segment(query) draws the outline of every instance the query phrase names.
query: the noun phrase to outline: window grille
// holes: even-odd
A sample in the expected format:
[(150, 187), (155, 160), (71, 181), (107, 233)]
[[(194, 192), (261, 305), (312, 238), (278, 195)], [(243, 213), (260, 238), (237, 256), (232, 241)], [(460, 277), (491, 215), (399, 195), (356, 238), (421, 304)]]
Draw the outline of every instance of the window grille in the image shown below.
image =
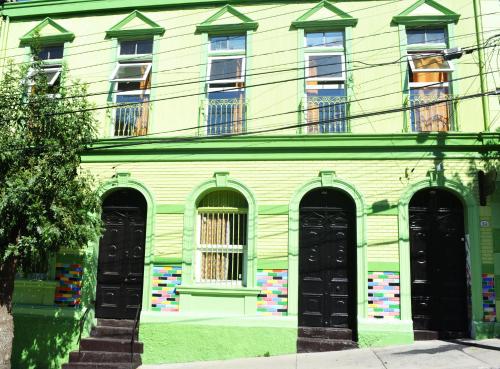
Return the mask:
[(240, 286), (244, 283), (247, 242), (247, 234), (248, 214), (246, 201), (241, 195), (235, 192), (223, 191), (217, 191), (206, 196), (198, 207), (198, 241), (196, 261), (196, 280), (201, 283), (234, 286)]

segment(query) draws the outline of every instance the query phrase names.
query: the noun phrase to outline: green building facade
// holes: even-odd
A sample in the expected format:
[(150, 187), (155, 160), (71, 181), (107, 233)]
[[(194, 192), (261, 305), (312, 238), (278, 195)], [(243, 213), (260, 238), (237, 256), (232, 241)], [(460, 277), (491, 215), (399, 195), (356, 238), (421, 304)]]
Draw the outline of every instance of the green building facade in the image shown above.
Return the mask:
[[(410, 343), (424, 331), (434, 337), (466, 336), (478, 339), (500, 335), (496, 309), (500, 296), (500, 235), (500, 186), (487, 154), (499, 151), (498, 95), (494, 96), (498, 34), (498, 2), (455, 0), (282, 1), (158, 0), (34, 0), (3, 4), (0, 37), (0, 69), (5, 71), (8, 59), (19, 65), (30, 63), (37, 43), (51, 86), (78, 79), (88, 84), (89, 98), (95, 103), (101, 139), (82, 157), (82, 167), (97, 176), (103, 200), (106, 235), (77, 255), (64, 251), (48, 260), (48, 267), (20, 273), (15, 286), (15, 368), (58, 368), (76, 347), (81, 326), (85, 337), (94, 318), (133, 318), (140, 306), (140, 339), (144, 344), (143, 363), (163, 363), (297, 353), (298, 327), (322, 327), (347, 329), (360, 347)], [(108, 271), (119, 279), (105, 279)]]

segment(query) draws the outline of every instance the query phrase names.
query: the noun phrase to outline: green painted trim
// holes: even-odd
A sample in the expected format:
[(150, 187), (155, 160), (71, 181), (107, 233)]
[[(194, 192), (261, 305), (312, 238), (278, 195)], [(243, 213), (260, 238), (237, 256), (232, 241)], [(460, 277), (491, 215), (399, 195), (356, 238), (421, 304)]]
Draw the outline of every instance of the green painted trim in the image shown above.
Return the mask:
[[(20, 38), (20, 46), (30, 46), (35, 43), (39, 43), (43, 45), (58, 43), (70, 42), (74, 40), (75, 35), (51, 19), (52, 18), (47, 17), (36, 26)], [(55, 35), (39, 36), (42, 30), (49, 25), (53, 27), (60, 33)]]
[[(297, 68), (297, 110), (298, 108), (297, 118), (298, 124), (306, 124), (306, 115), (305, 110), (306, 106), (305, 95), (305, 84), (306, 82), (304, 78), (306, 72), (301, 68)], [(297, 65), (305, 67), (305, 32), (303, 28), (299, 28), (297, 31), (297, 42), (296, 46), (297, 50)], [(305, 133), (305, 126), (299, 126), (296, 130), (296, 134), (300, 134)]]
[(289, 271), (288, 276), (289, 290), (289, 300), (288, 311), (290, 315), (298, 315), (298, 304), (299, 256), (299, 208), (300, 202), (304, 195), (314, 189), (324, 187), (330, 187), (344, 191), (352, 198), (355, 203), (356, 209), (356, 236), (357, 250), (356, 254), (357, 274), (356, 280), (357, 290), (357, 316), (358, 320), (367, 317), (367, 299), (368, 295), (367, 284), (367, 234), (366, 223), (367, 213), (364, 199), (361, 193), (351, 184), (341, 179), (336, 178), (332, 171), (323, 171), (318, 178), (314, 178), (306, 182), (295, 191), (290, 200), (289, 213)]
[(287, 203), (283, 205), (260, 205), (258, 209), (258, 214), (261, 215), (288, 215), (289, 208)]
[[(398, 15), (392, 18), (392, 25), (398, 25), (415, 26), (454, 23), (457, 23), (460, 17), (460, 15), (432, 0), (420, 0)], [(439, 15), (428, 15), (414, 16), (408, 15), (423, 4), (427, 4), (443, 14)]]
[(182, 301), (182, 295), (186, 294), (198, 296), (256, 296), (260, 293), (260, 289), (250, 288), (241, 288), (223, 287), (219, 288), (199, 286), (188, 286), (183, 284), (182, 286), (176, 288), (176, 290), (181, 296)]
[(257, 262), (257, 269), (288, 269), (288, 259), (258, 259)]
[(182, 258), (178, 257), (168, 257), (156, 256), (152, 256), (151, 259), (151, 264), (158, 265), (181, 265), (182, 263)]
[(401, 195), (399, 203), (399, 245), (400, 282), (401, 320), (412, 320), (411, 303), (411, 266), (409, 232), (409, 203), (414, 194), (420, 190), (428, 188), (439, 188), (447, 190), (455, 194), (462, 202), (464, 206), (464, 218), (465, 230), (469, 237), (470, 247), (469, 245), (470, 261), (472, 316), (470, 319), (474, 321), (481, 321), (483, 316), (482, 295), (481, 262), (479, 215), (479, 208), (476, 202), (475, 197), (471, 190), (462, 184), (453, 180), (443, 177), (433, 178), (433, 175), (429, 179), (420, 181), (409, 185)]
[[(153, 36), (153, 51), (151, 77), (151, 85), (154, 86), (158, 84), (159, 73), (158, 73), (160, 62), (160, 44), (161, 36), (158, 34)], [(150, 100), (153, 101), (149, 103), (148, 125), (147, 132), (150, 133), (155, 132), (155, 118), (154, 109), (158, 93), (158, 89), (154, 88), (150, 90)]]
[[(484, 94), (487, 90), (487, 86), (485, 74), (486, 69), (484, 51), (484, 47), (480, 47), (483, 43), (483, 34), (481, 16), (482, 16), (481, 5), (477, 0), (473, 0), (474, 17), (475, 27), (476, 42), (478, 49), (478, 56), (479, 72), (481, 92)], [(490, 131), (489, 114), (489, 100), (487, 96), (482, 96), (481, 98), (483, 111), (482, 111), (484, 127), (484, 131), (486, 132)]]
[(157, 204), (156, 209), (156, 214), (184, 214), (185, 210), (185, 205), (183, 204)]
[[(398, 25), (399, 46), (400, 56), (401, 58), (406, 57), (407, 53), (407, 42), (406, 29), (404, 25)], [(402, 91), (408, 91), (409, 87), (408, 63), (399, 63), (401, 80)], [(402, 132), (405, 133), (411, 133), (410, 115), (410, 111), (402, 111), (401, 115), (403, 123)], [(407, 93), (402, 93), (401, 98), (401, 106), (405, 107), (409, 106), (408, 105), (409, 98)]]
[(39, 305), (17, 304), (13, 304), (13, 315), (27, 315), (45, 317), (68, 318), (72, 318), (75, 320), (80, 320), (84, 313), (84, 310), (67, 307), (63, 307), (47, 306)]
[[(346, 66), (346, 79), (345, 84), (347, 100), (348, 102), (350, 98), (355, 96), (354, 83), (354, 76), (353, 69), (354, 71), (353, 54), (353, 27), (349, 26), (345, 28), (344, 34), (345, 40), (345, 51), (344, 51)], [(347, 124), (347, 132), (351, 132), (351, 121), (349, 118), (351, 115), (351, 105), (352, 104), (348, 103), (347, 106), (346, 116), (348, 117)]]
[[(252, 19), (235, 9), (231, 5), (227, 4), (214, 14), (196, 27), (196, 33), (228, 33), (240, 31), (247, 31), (256, 30), (258, 27), (258, 22), (253, 21)], [(230, 24), (212, 24), (228, 13), (242, 21), (240, 23)]]
[[(451, 132), (449, 133), (430, 133), (382, 134), (360, 135), (356, 134), (318, 135), (246, 136), (227, 138), (204, 138), (186, 139), (164, 137), (154, 138), (102, 139), (82, 156), (82, 163), (112, 162), (145, 162), (188, 161), (285, 160), (382, 160), (421, 159), (423, 153), (439, 150), (444, 153), (448, 159), (481, 159), (481, 153), (500, 149), (500, 133), (467, 133)], [(170, 143), (176, 141), (176, 146)]]
[(495, 272), (494, 268), (494, 264), (482, 264), (482, 273), (493, 273)]
[(399, 272), (400, 270), (400, 266), (398, 262), (372, 262), (368, 261), (368, 271), (371, 272)]
[(152, 324), (152, 325), (161, 323), (214, 326), (241, 327), (259, 327), (282, 328), (292, 328), (297, 329), (297, 316), (275, 316), (251, 315), (228, 315), (225, 313), (216, 314), (204, 313), (189, 313), (179, 312), (172, 314), (166, 314), (162, 312), (152, 311), (143, 311), (141, 314), (140, 324)]
[(4, 75), (4, 71), (7, 61), (7, 50), (8, 38), (10, 27), (10, 17), (6, 16), (4, 17), (0, 17), (0, 71), (0, 75)]
[[(165, 32), (165, 28), (161, 26), (147, 17), (139, 11), (135, 10), (135, 11), (128, 15), (128, 16), (106, 31), (106, 38), (122, 38), (146, 36), (163, 35)], [(136, 18), (140, 19), (142, 21), (146, 24), (147, 28), (135, 29), (123, 29), (124, 27)]]
[[(341, 27), (355, 27), (359, 19), (353, 17), (327, 1), (323, 0), (318, 4), (291, 23), (292, 28), (313, 29), (322, 29), (326, 30)], [(307, 20), (318, 12), (324, 8), (328, 10), (334, 15), (339, 17), (341, 19), (327, 20)]]
[(232, 189), (237, 191), (246, 198), (248, 208), (247, 251), (243, 278), (246, 288), (251, 288), (255, 287), (255, 279), (257, 259), (256, 249), (257, 205), (256, 198), (251, 189), (239, 181), (229, 177), (228, 172), (216, 172), (213, 178), (202, 183), (195, 187), (186, 199), (186, 206), (184, 214), (183, 246), (182, 253), (183, 284), (190, 285), (194, 285), (195, 281), (193, 266), (193, 260), (196, 247), (195, 245), (196, 241), (197, 205), (199, 201), (203, 196), (211, 191), (219, 189)]
[[(98, 191), (102, 199), (111, 192), (121, 188), (130, 188), (139, 191), (145, 198), (147, 205), (147, 212), (145, 250), (145, 265), (142, 304), (144, 310), (149, 310), (151, 305), (151, 286), (150, 269), (149, 265), (154, 252), (154, 235), (155, 225), (156, 203), (153, 193), (141, 182), (131, 177), (129, 172), (117, 172), (112, 178), (101, 184)], [(93, 249), (94, 256), (94, 270), (97, 271), (97, 267), (99, 251), (99, 241), (95, 241)], [(96, 277), (97, 273), (94, 272), (92, 276), (94, 285), (97, 285)], [(93, 291), (93, 298), (95, 301), (95, 288)]]
[[(245, 86), (253, 86), (253, 77), (251, 72), (250, 75), (246, 75), (248, 70), (249, 71), (253, 70), (254, 58), (248, 56), (254, 55), (253, 51), (254, 43), (254, 36), (255, 30), (248, 30), (246, 36), (245, 65), (246, 63), (245, 80)], [(254, 88), (245, 88), (244, 92), (246, 108), (244, 109), (244, 113), (245, 131), (250, 131), (249, 122), (253, 122), (255, 120), (248, 120), (251, 119), (255, 116), (254, 114), (255, 104), (251, 104), (252, 98), (254, 92)]]

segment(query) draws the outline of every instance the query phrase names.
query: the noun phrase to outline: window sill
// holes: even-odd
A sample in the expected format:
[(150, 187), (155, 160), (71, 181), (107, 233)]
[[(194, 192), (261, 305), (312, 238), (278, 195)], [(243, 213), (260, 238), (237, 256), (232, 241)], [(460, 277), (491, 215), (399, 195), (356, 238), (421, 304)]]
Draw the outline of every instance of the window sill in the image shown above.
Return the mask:
[(227, 297), (236, 296), (256, 296), (260, 293), (260, 289), (243, 287), (220, 287), (198, 286), (183, 286), (176, 289), (176, 290), (180, 295), (187, 294), (185, 295), (204, 296), (229, 296)]

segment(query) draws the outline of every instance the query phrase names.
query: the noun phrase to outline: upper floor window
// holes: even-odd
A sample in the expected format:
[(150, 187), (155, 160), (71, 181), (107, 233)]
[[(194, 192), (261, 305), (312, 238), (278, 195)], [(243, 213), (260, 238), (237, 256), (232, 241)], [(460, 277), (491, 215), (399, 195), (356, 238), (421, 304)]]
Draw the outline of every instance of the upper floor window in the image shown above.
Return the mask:
[(144, 40), (139, 40), (121, 41), (119, 44), (119, 55), (151, 55), (153, 52), (153, 39), (146, 39)]
[(406, 33), (407, 35), (407, 45), (434, 44), (446, 44), (447, 39), (446, 32), (444, 28), (419, 28), (417, 29), (407, 29)]
[[(45, 46), (37, 50), (32, 50), (33, 59), (41, 62), (41, 72), (45, 74), (46, 81), (49, 87), (48, 90), (49, 94), (56, 94), (60, 86), (62, 69), (62, 62), (64, 51), (64, 45), (61, 44)], [(29, 86), (34, 85), (34, 78), (35, 72), (32, 68), (28, 73)]]
[(214, 36), (210, 37), (210, 51), (246, 51), (246, 35), (235, 35), (233, 36)]
[(147, 134), (149, 115), (149, 106), (151, 83), (152, 57), (153, 49), (153, 39), (129, 40), (120, 40), (118, 47), (118, 62), (111, 76), (110, 81), (113, 85), (114, 95), (114, 103), (119, 106), (115, 108), (113, 116), (113, 125), (112, 134), (115, 136), (137, 136)]
[(208, 135), (215, 135), (235, 133), (239, 133), (245, 131), (245, 123), (246, 107), (245, 103), (246, 35), (228, 35), (226, 36), (211, 36), (209, 39), (209, 52), (207, 72), (206, 91), (207, 95), (206, 106), (204, 107), (205, 117), (205, 121)]
[(344, 42), (344, 32), (337, 31), (339, 32), (314, 32), (306, 33), (305, 38), (306, 36), (306, 47), (335, 47), (335, 46), (343, 48)]
[(52, 60), (61, 60), (63, 57), (64, 49), (64, 45), (60, 44), (62, 45), (57, 45), (42, 47), (38, 53), (37, 57), (38, 55), (39, 60), (45, 61)]
[(411, 127), (412, 131), (447, 131), (453, 129), (453, 105), (449, 100), (451, 96), (451, 86), (449, 82), (454, 68), (452, 62), (445, 60), (441, 53), (447, 43), (446, 32), (444, 28), (424, 28), (420, 29), (407, 29), (409, 81), (410, 115)]
[(337, 31), (335, 32), (313, 32), (305, 34), (305, 61), (304, 65), (305, 75), (305, 115), (307, 126), (306, 133), (323, 133), (346, 132), (347, 128), (346, 114), (347, 110), (345, 54), (344, 41), (344, 32)]

